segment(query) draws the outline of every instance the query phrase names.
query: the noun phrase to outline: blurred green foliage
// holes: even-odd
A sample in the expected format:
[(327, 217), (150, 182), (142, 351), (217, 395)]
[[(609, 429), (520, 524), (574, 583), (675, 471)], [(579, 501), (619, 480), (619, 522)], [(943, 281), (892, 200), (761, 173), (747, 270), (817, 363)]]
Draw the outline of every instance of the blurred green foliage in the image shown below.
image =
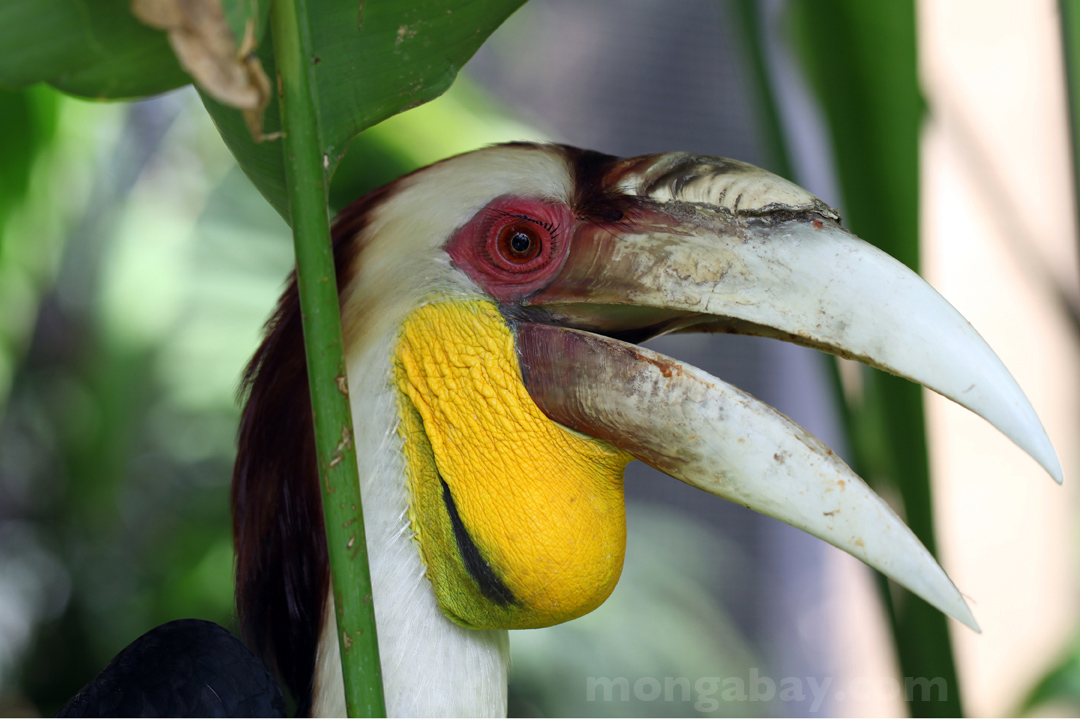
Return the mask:
[(32, 326), (37, 287), (48, 276), (53, 248), (51, 243), (36, 241), (35, 236), (47, 222), (39, 200), (43, 192), (40, 186), (46, 173), (39, 172), (37, 193), (34, 186), (35, 169), (45, 166), (57, 132), (59, 97), (44, 87), (24, 91), (0, 90), (0, 107), (4, 108), (6, 132), (0, 134), (0, 214), (0, 305), (5, 311), (0, 314), (0, 404), (6, 397), (19, 348)]
[[(197, 616), (232, 624), (231, 555), (227, 491), (236, 418), (232, 398), (237, 370), (253, 346), (259, 325), (289, 265), (286, 228), (232, 165), (205, 117), (189, 111), (198, 107), (192, 93), (130, 107), (86, 106), (73, 100), (53, 99), (78, 122), (61, 124), (56, 143), (96, 136), (87, 193), (64, 197), (66, 163), (52, 168), (48, 212), (71, 211), (58, 230), (65, 242), (54, 278), (20, 311), (36, 318), (33, 335), (23, 338), (22, 356), (0, 426), (0, 492), (5, 496), (1, 552), (9, 564), (27, 556), (45, 556), (57, 571), (43, 580), (6, 583), (2, 591), (23, 601), (20, 622), (36, 625), (30, 654), (15, 679), (12, 666), (3, 667), (3, 689), (21, 688), (9, 705), (29, 704), (50, 715), (121, 648), (148, 628), (179, 616)], [(4, 244), (36, 244), (44, 239), (8, 230)], [(229, 233), (221, 226), (236, 222), (236, 208), (252, 221), (240, 233)], [(268, 213), (270, 222), (258, 224), (259, 213)]]
[(1074, 717), (1080, 714), (1080, 650), (1075, 649), (1080, 643), (1074, 642), (1074, 649), (1056, 666), (1050, 670), (1021, 703), (1016, 713), (1019, 716), (1049, 716)]

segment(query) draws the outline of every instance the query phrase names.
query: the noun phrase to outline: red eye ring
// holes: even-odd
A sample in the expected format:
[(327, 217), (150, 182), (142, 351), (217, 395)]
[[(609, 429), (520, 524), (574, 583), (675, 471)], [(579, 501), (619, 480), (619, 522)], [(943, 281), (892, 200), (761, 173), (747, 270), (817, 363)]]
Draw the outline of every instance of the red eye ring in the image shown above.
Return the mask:
[(543, 243), (539, 233), (534, 225), (525, 221), (506, 226), (499, 231), (496, 247), (498, 252), (504, 260), (514, 264), (525, 264), (535, 259), (543, 250)]
[(566, 204), (526, 197), (503, 196), (494, 199), (481, 209), (449, 239), (446, 250), (454, 264), (500, 302), (519, 300), (549, 283), (565, 262), (577, 220)]

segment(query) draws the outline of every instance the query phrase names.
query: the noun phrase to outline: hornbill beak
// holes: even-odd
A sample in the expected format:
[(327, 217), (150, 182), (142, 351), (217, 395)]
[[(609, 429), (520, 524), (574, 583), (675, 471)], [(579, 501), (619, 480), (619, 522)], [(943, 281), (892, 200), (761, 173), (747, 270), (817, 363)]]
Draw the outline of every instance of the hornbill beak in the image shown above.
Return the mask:
[(981, 415), (1039, 462), (1059, 484), (1063, 480), (1059, 461), (1032, 407), (1003, 364), (964, 318), (912, 270), (840, 227), (837, 212), (791, 183), (744, 163), (676, 153), (628, 159), (607, 170), (602, 184), (636, 200), (624, 211), (576, 226), (563, 263), (551, 281), (517, 302), (515, 322), (517, 349), (524, 385), (535, 403), (552, 421), (608, 442), (674, 478), (798, 527), (856, 556), (972, 628), (978, 628), (963, 598), (933, 557), (889, 507), (824, 444), (776, 410), (703, 371), (632, 343), (669, 332), (700, 331), (763, 335), (823, 350), (916, 381)]

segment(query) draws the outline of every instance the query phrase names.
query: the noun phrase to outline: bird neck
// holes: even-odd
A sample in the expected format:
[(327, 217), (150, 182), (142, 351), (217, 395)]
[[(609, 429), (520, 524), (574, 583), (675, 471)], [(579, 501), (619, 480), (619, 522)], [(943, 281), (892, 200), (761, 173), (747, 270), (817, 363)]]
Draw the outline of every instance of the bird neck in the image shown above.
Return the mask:
[[(392, 353), (397, 334), (388, 328), (379, 337), (354, 341), (347, 366), (365, 527), (387, 712), (391, 716), (505, 716), (507, 697), (508, 638), (506, 630), (468, 630), (450, 621), (440, 609), (414, 539), (408, 515), (408, 495), (402, 441), (396, 429), (400, 421), (398, 401), (392, 383)], [(332, 592), (326, 598), (325, 620), (318, 645), (312, 714), (317, 718), (346, 715)]]

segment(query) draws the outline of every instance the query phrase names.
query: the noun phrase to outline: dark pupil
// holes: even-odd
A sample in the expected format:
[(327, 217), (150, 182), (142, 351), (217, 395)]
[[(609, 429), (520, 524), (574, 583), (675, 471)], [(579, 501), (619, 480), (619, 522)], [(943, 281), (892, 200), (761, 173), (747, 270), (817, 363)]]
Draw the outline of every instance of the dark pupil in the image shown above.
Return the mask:
[(532, 242), (530, 237), (523, 232), (517, 232), (511, 237), (510, 245), (513, 251), (517, 253), (524, 253), (529, 250)]

